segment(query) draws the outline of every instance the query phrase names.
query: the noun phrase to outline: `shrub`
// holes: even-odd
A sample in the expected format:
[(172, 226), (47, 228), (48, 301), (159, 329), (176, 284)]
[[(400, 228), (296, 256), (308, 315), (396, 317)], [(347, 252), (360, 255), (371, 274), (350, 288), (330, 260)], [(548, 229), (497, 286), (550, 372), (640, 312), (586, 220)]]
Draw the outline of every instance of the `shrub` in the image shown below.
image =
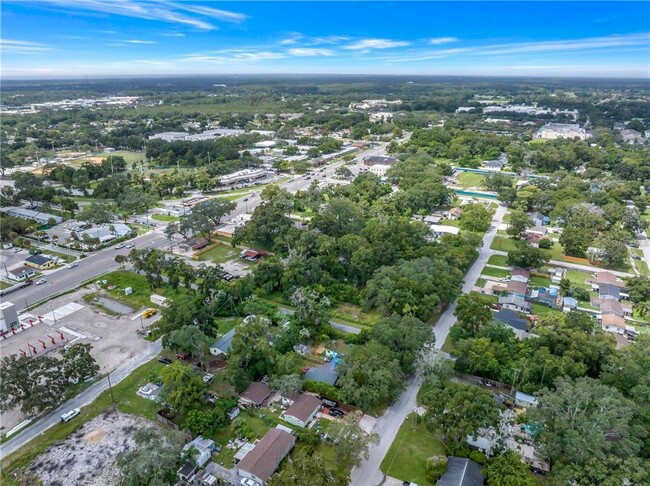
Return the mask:
[(553, 242), (549, 239), (545, 238), (539, 241), (539, 248), (544, 249), (549, 249), (553, 246)]
[(443, 456), (432, 456), (427, 459), (425, 467), (425, 473), (427, 478), (430, 482), (435, 483), (441, 478), (445, 471), (447, 466), (447, 457)]

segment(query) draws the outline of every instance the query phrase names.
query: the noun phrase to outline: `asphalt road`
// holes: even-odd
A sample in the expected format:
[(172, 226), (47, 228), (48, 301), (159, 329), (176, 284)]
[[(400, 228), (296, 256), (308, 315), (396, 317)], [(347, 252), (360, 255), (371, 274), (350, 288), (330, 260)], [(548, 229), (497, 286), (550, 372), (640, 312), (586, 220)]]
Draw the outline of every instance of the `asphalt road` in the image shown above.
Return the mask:
[[(408, 414), (414, 411), (416, 404), (417, 394), (421, 386), (421, 379), (416, 376), (409, 383), (397, 401), (387, 408), (383, 415), (378, 419), (372, 431), (380, 434), (380, 443), (370, 448), (369, 459), (363, 461), (360, 466), (353, 469), (350, 484), (356, 486), (372, 486), (381, 484), (384, 480), (384, 475), (379, 468), (404, 420)], [(492, 224), (484, 236), (483, 245), (479, 250), (479, 255), (465, 276), (462, 292), (467, 293), (471, 291), (481, 274), (482, 269), (491, 255), (497, 253), (490, 248), (498, 227), (502, 222), (507, 209), (503, 206), (499, 206), (493, 218)], [(454, 301), (441, 316), (433, 329), (436, 337), (435, 348), (441, 349), (451, 328), (455, 322), (454, 312), (456, 305)]]
[[(57, 425), (60, 421), (60, 416), (65, 412), (75, 408), (80, 408), (92, 402), (104, 391), (108, 389), (108, 378), (104, 377), (84, 391), (15, 435), (5, 443), (0, 446), (0, 460), (12, 453), (50, 428)], [(152, 343), (138, 355), (125, 362), (109, 375), (113, 386), (120, 382), (136, 369), (152, 359), (162, 351), (161, 339)], [(137, 390), (133, 390), (134, 395)]]
[[(64, 267), (45, 275), (47, 282), (41, 285), (35, 284), (7, 295), (4, 299), (15, 303), (17, 307), (23, 308), (52, 297), (56, 295), (76, 288), (83, 282), (90, 280), (103, 273), (115, 270), (119, 267), (114, 260), (117, 254), (127, 255), (132, 249), (125, 248), (118, 250), (110, 247), (104, 250), (90, 254), (87, 258), (78, 261), (78, 266), (71, 269)], [(165, 245), (167, 241), (162, 231), (157, 230), (129, 240), (136, 244), (135, 248), (158, 247)]]

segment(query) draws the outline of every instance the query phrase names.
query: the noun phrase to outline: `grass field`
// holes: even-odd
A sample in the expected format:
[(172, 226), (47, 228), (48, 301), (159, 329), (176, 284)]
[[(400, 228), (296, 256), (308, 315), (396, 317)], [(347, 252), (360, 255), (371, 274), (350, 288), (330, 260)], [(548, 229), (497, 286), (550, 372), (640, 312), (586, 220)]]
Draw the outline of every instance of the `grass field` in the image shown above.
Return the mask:
[(5, 282), (5, 281), (0, 280), (0, 290), (3, 290), (12, 286), (13, 284)]
[(213, 248), (203, 253), (199, 256), (199, 260), (202, 261), (210, 260), (216, 263), (220, 263), (237, 258), (239, 254), (239, 250), (228, 245), (220, 244)]
[(359, 307), (351, 304), (344, 303), (332, 312), (332, 318), (336, 320), (342, 320), (363, 326), (373, 326), (381, 318), (381, 314), (378, 310), (374, 309), (364, 313)]
[(154, 214), (150, 217), (154, 220), (164, 222), (177, 222), (181, 219), (178, 217), (161, 214)]
[(506, 277), (510, 275), (510, 273), (508, 270), (504, 270), (490, 267), (484, 267), (481, 273), (484, 275), (493, 277), (502, 278)]
[(472, 187), (483, 188), (484, 186), (485, 179), (484, 175), (468, 172), (461, 172), (457, 178), (459, 186), (465, 188)]
[(530, 284), (541, 287), (548, 287), (551, 283), (551, 282), (550, 278), (535, 275), (530, 277)]
[(491, 255), (489, 258), (487, 263), (493, 265), (506, 267), (509, 266), (507, 260), (507, 256), (499, 255)]
[[(185, 289), (181, 287), (175, 290), (169, 286), (165, 286), (157, 289), (151, 289), (145, 277), (136, 273), (125, 271), (115, 271), (107, 274), (101, 278), (107, 280), (108, 285), (115, 285), (116, 288), (106, 293), (106, 296), (112, 299), (123, 303), (137, 309), (145, 307), (153, 307), (149, 297), (154, 293), (173, 299), (177, 298), (185, 294)], [(132, 293), (128, 296), (124, 294), (124, 289), (128, 287), (132, 287)]]
[(413, 413), (407, 416), (389, 450), (380, 466), (380, 470), (386, 474), (403, 481), (409, 481), (421, 486), (435, 484), (427, 480), (425, 472), (426, 458), (437, 455), (447, 456), (447, 452), (443, 443), (426, 428), (424, 421), (417, 423), (417, 415)]
[(516, 250), (516, 241), (511, 239), (497, 236), (494, 239), (491, 246), (491, 249), (501, 251), (508, 252)]
[(561, 311), (557, 309), (553, 309), (544, 305), (533, 303), (532, 306), (532, 314), (537, 315), (543, 316), (545, 315), (562, 313)]

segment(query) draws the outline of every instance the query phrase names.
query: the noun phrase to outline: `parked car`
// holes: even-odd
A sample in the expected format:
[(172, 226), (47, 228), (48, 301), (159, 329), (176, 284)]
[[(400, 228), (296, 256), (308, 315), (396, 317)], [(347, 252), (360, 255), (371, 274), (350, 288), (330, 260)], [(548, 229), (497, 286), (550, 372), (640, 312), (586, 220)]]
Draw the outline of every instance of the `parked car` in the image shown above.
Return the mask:
[(79, 408), (75, 408), (61, 415), (61, 422), (66, 423), (81, 413)]
[(175, 355), (176, 359), (183, 360), (187, 359), (186, 358), (186, 355), (183, 353), (179, 353)]
[(124, 248), (126, 246), (122, 243), (120, 243), (116, 245), (115, 248), (117, 250)]
[(35, 281), (36, 286), (37, 285), (42, 285), (42, 284), (46, 283), (47, 280), (45, 278), (41, 278)]
[(125, 245), (126, 248), (134, 248), (135, 246), (136, 245), (132, 242), (130, 242)]
[(166, 357), (161, 357), (157, 360), (161, 363), (167, 365), (172, 363), (172, 360)]
[(150, 309), (145, 310), (143, 314), (143, 318), (147, 319), (157, 314), (157, 310), (153, 308), (148, 308)]
[(146, 386), (139, 388), (139, 393), (142, 395), (149, 397), (152, 394), (153, 390), (147, 386)]
[(17, 247), (13, 249), (14, 254), (15, 253), (19, 253), (21, 250), (22, 249)]
[(71, 262), (71, 263), (67, 265), (67, 268), (71, 269), (76, 267), (78, 266), (78, 262), (74, 261), (76, 262)]
[(260, 484), (256, 481), (250, 478), (242, 478), (240, 482), (241, 485), (244, 486), (260, 486)]
[(337, 417), (345, 415), (343, 414), (345, 413), (341, 410), (336, 408), (333, 408), (329, 410), (329, 415), (332, 416)]

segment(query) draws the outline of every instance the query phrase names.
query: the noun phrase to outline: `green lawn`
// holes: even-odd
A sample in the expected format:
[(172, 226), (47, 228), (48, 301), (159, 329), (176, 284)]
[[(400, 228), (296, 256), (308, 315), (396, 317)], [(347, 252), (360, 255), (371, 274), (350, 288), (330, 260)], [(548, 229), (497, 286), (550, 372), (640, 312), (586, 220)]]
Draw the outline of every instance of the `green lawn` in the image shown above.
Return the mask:
[(502, 266), (506, 267), (509, 266), (507, 260), (507, 256), (499, 255), (494, 255), (490, 256), (487, 263), (493, 265)]
[(500, 278), (508, 277), (510, 275), (510, 271), (496, 268), (488, 267), (484, 267), (481, 273), (483, 275)]
[(332, 312), (332, 318), (336, 320), (343, 320), (364, 326), (372, 326), (381, 318), (381, 314), (378, 310), (374, 309), (367, 312), (362, 311), (359, 306), (351, 305), (353, 304), (343, 303)]
[(552, 283), (551, 282), (550, 278), (535, 275), (530, 277), (530, 284), (541, 287), (548, 287)]
[(467, 172), (461, 172), (457, 178), (459, 186), (465, 188), (472, 187), (483, 188), (484, 186), (485, 179), (484, 175), (475, 173)]
[(479, 287), (484, 287), (486, 283), (486, 280), (482, 278), (478, 278), (475, 285)]
[(440, 222), (441, 225), (457, 227), (460, 227), (460, 222), (457, 220), (451, 220), (445, 219)]
[[(180, 297), (186, 293), (185, 289), (180, 287), (176, 290), (168, 286), (152, 290), (144, 276), (132, 272), (124, 271), (115, 271), (103, 276), (100, 280), (107, 280), (107, 285), (102, 287), (105, 288), (109, 285), (116, 285), (115, 289), (106, 292), (106, 297), (119, 301), (136, 309), (153, 306), (150, 300), (151, 294), (155, 293), (173, 299)], [(131, 286), (132, 292), (129, 296), (125, 295), (124, 289)]]
[(447, 452), (443, 443), (427, 429), (423, 421), (418, 424), (416, 421), (417, 415), (413, 413), (407, 416), (389, 450), (380, 466), (380, 470), (386, 474), (403, 481), (409, 481), (421, 486), (435, 484), (427, 480), (425, 472), (426, 459), (435, 455), (447, 456)]
[(581, 288), (588, 290), (591, 290), (591, 284), (586, 283), (585, 280), (590, 277), (593, 278), (593, 276), (587, 273), (574, 270), (567, 270), (566, 274), (566, 278), (568, 278), (573, 286)]
[(222, 263), (226, 261), (231, 260), (238, 257), (239, 253), (237, 249), (232, 247), (228, 245), (219, 244), (213, 248), (203, 253), (199, 256), (199, 260), (202, 261), (210, 260), (216, 263)]
[(545, 315), (561, 313), (561, 311), (560, 310), (551, 308), (544, 305), (533, 303), (532, 306), (532, 314), (543, 316)]
[(180, 218), (178, 217), (161, 214), (153, 214), (150, 218), (157, 221), (166, 222), (176, 222), (180, 220)]
[(497, 236), (494, 239), (491, 246), (491, 249), (501, 251), (508, 252), (516, 250), (516, 241), (511, 239)]
[(74, 256), (59, 252), (50, 249), (47, 249), (43, 250), (43, 255), (46, 256), (55, 256), (62, 259), (63, 260), (67, 263), (69, 263), (76, 260), (76, 257)]
[(5, 282), (5, 281), (0, 280), (0, 290), (3, 290), (12, 286), (13, 286), (13, 284)]

